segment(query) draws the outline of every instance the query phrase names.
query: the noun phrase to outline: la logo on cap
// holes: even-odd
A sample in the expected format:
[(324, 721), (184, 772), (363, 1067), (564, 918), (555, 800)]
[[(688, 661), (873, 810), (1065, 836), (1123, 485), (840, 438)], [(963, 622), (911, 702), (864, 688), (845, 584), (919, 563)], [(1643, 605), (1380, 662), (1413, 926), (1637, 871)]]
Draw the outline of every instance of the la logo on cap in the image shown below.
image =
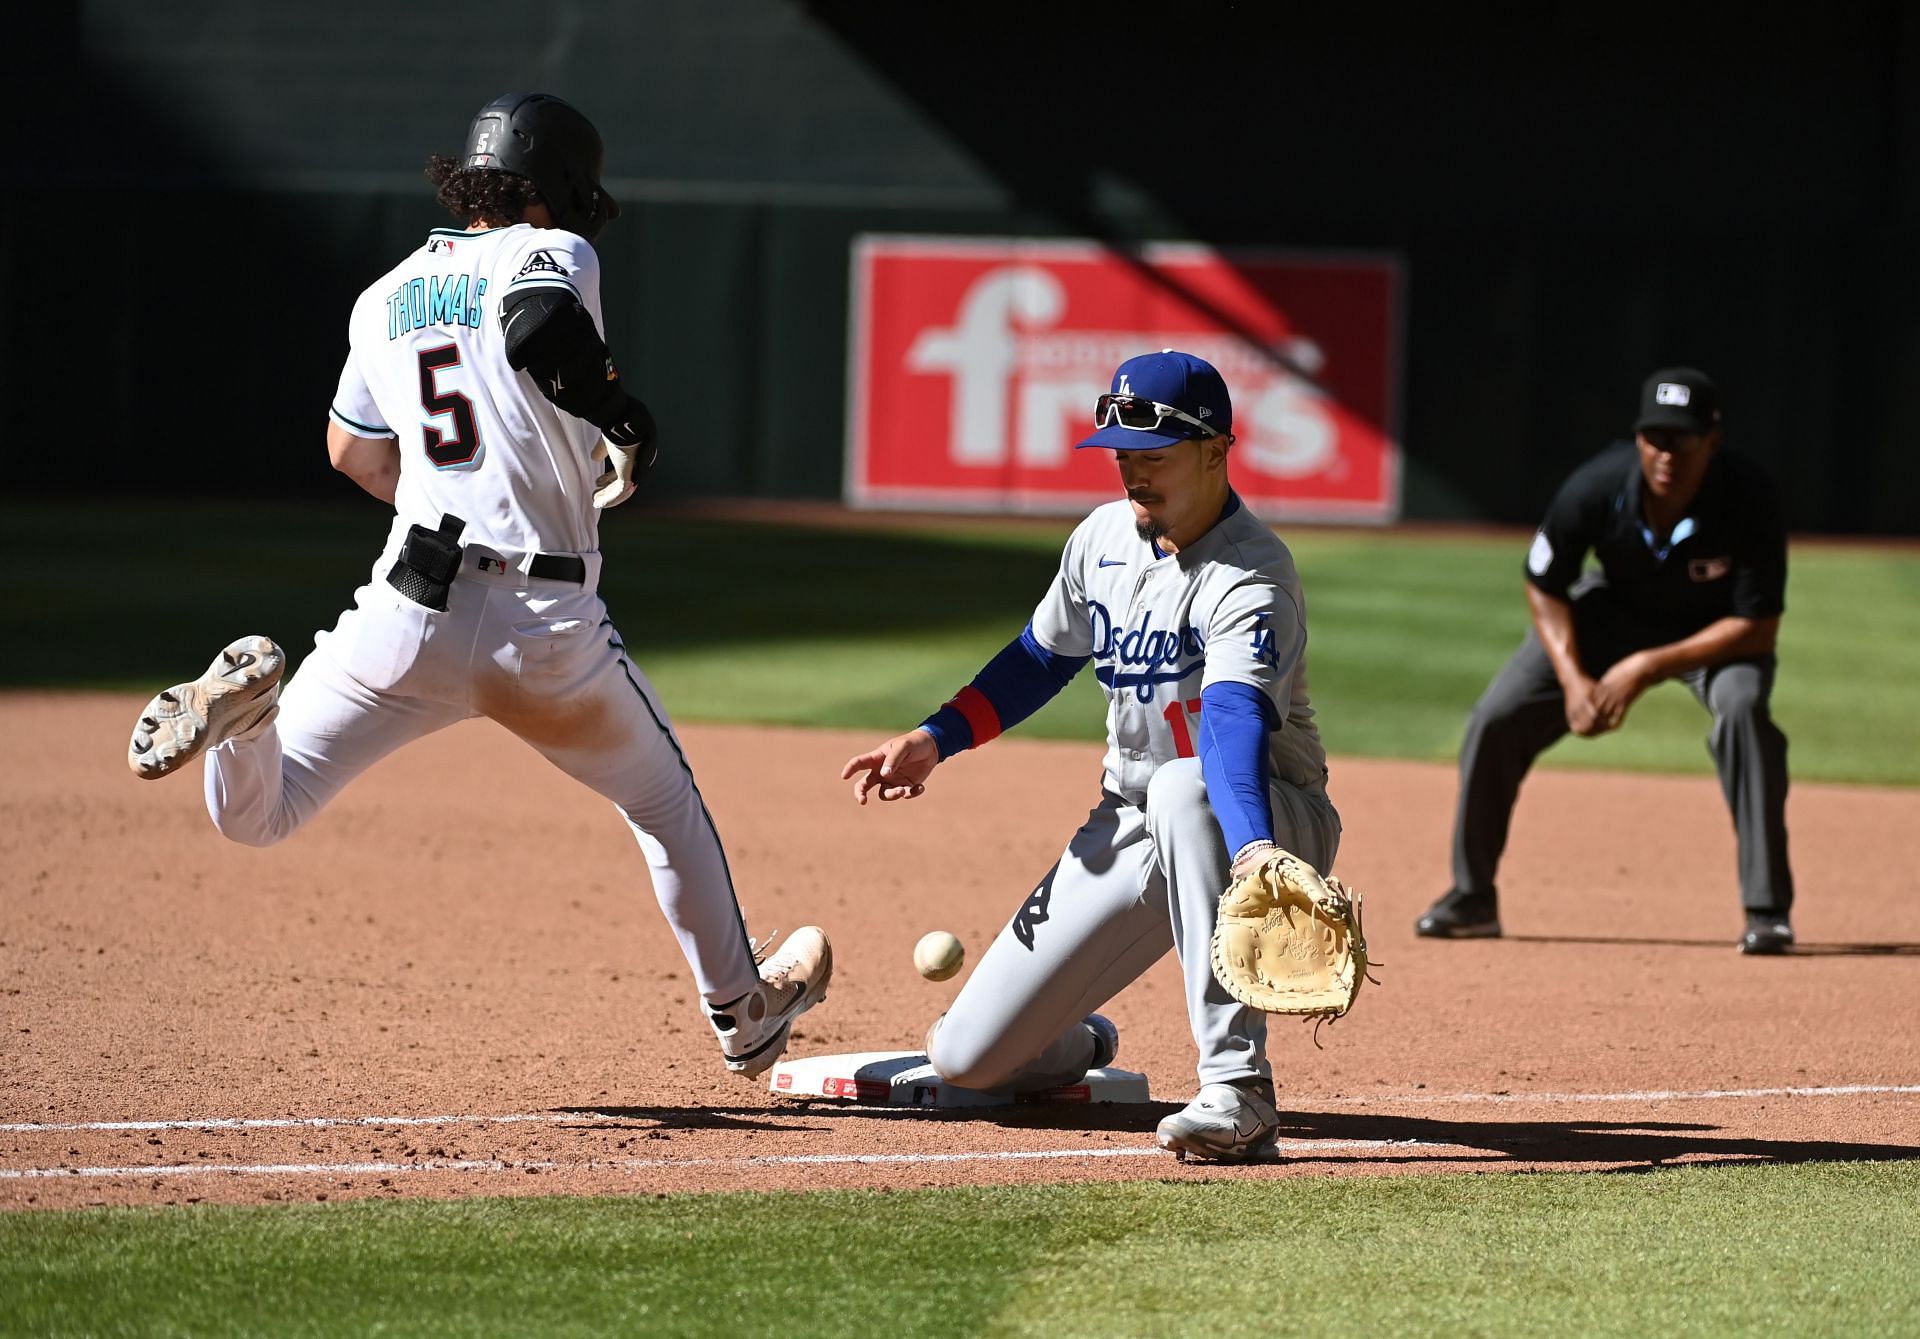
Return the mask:
[(1656, 403), (1665, 405), (1686, 406), (1690, 403), (1691, 388), (1683, 383), (1662, 382), (1657, 385), (1655, 397)]

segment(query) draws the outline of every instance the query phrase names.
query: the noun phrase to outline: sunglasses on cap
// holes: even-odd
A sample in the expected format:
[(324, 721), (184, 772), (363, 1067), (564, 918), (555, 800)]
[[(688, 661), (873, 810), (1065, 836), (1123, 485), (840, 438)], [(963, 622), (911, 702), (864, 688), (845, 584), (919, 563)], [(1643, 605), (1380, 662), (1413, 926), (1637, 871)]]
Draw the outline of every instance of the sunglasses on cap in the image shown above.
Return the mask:
[(1095, 429), (1117, 423), (1120, 427), (1137, 431), (1158, 431), (1168, 418), (1176, 419), (1199, 429), (1203, 437), (1214, 437), (1222, 435), (1208, 424), (1169, 405), (1134, 396), (1108, 393), (1101, 395), (1096, 402)]

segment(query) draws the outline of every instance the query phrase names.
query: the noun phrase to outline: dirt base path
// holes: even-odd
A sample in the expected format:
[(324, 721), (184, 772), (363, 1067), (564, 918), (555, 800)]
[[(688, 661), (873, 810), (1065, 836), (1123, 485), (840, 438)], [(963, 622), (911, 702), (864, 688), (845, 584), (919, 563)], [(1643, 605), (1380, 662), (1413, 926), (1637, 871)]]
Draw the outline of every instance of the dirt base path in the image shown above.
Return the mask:
[[(1714, 781), (1541, 772), (1528, 783), (1504, 874), (1506, 941), (1456, 944), (1415, 940), (1410, 923), (1443, 883), (1454, 779), (1448, 768), (1336, 759), (1332, 790), (1347, 822), (1339, 872), (1362, 891), (1381, 978), (1348, 1020), (1322, 1031), (1276, 1023), (1271, 1048), (1291, 1120), (1279, 1166), (1225, 1170), (1178, 1164), (1151, 1148), (1152, 1125), (1192, 1093), (1192, 1057), (1174, 964), (1166, 959), (1113, 1003), (1125, 1065), (1149, 1075), (1153, 1104), (941, 1114), (786, 1102), (724, 1072), (636, 850), (610, 809), (490, 723), (467, 723), (388, 759), (285, 846), (258, 852), (222, 841), (205, 820), (198, 773), (143, 784), (120, 761), (136, 699), (12, 694), (0, 707), (0, 1207), (515, 1193), (643, 1193), (727, 1189), (1641, 1166), (1670, 1161), (1920, 1157), (1920, 889), (1912, 872), (1920, 792), (1797, 784), (1789, 808), (1801, 894), (1798, 952), (1775, 961), (1741, 958), (1731, 830)], [(860, 811), (834, 777), (866, 735), (692, 726), (682, 732), (757, 933), (818, 920), (834, 935), (838, 968), (829, 1002), (801, 1023), (793, 1054), (912, 1048), (961, 983), (925, 984), (910, 966), (911, 944), (929, 928), (950, 928), (978, 955), (1093, 802), (1098, 747), (1002, 740), (943, 769), (923, 801)]]

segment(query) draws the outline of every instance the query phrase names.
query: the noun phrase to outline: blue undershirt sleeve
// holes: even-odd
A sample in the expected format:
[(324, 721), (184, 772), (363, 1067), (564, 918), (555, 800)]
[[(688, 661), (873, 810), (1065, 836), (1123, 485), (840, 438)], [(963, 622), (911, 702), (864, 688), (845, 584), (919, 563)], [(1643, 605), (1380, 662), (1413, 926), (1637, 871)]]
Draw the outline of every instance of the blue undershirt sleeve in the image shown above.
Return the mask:
[(1229, 857), (1252, 841), (1275, 839), (1268, 786), (1269, 772), (1268, 735), (1274, 727), (1272, 704), (1265, 694), (1242, 682), (1220, 682), (1206, 686), (1202, 694), (1202, 709), (1198, 717), (1199, 753), (1210, 806), (1220, 826)]
[(959, 694), (920, 724), (935, 740), (942, 760), (960, 751), (982, 744), (1031, 716), (1055, 696), (1092, 657), (1066, 656), (1047, 651), (1037, 640), (1030, 622), (1020, 635), (999, 652)]

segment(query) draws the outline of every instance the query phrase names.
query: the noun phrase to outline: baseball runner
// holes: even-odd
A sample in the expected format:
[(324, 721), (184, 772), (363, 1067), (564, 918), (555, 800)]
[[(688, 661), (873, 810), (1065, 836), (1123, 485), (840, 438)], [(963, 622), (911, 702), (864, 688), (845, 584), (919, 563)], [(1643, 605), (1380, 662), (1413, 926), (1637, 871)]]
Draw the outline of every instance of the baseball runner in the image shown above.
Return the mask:
[[(1680, 678), (1714, 717), (1709, 745), (1736, 828), (1740, 887), (1747, 920), (1739, 951), (1763, 956), (1785, 952), (1794, 941), (1790, 915), (1794, 894), (1785, 821), (1787, 740), (1769, 712), (1787, 569), (1786, 528), (1775, 487), (1757, 461), (1722, 449), (1722, 401), (1715, 383), (1695, 368), (1657, 370), (1643, 384), (1634, 442), (1616, 442), (1575, 470), (1556, 495), (1528, 553), (1525, 588), (1534, 626), (1475, 706), (1463, 740), (1452, 855), (1453, 885), (1416, 923), (1417, 934), (1431, 938), (1487, 938), (1501, 935), (1495, 879), (1521, 783), (1538, 754), (1567, 733), (1590, 738), (1618, 728), (1641, 693), (1663, 679)], [(1589, 550), (1599, 559), (1600, 573), (1581, 575)]]
[(1179, 1154), (1233, 1160), (1273, 1157), (1278, 1122), (1263, 1014), (1227, 994), (1211, 965), (1217, 910), (1227, 885), (1283, 846), (1324, 874), (1333, 865), (1341, 823), (1327, 795), (1327, 765), (1307, 694), (1305, 605), (1290, 551), (1230, 490), (1227, 469), (1233, 415), (1224, 379), (1203, 359), (1169, 350), (1124, 361), (1096, 406), (1096, 431), (1078, 446), (1113, 450), (1126, 497), (1094, 510), (1068, 538), (1059, 572), (1024, 630), (957, 695), (915, 728), (850, 759), (842, 770), (860, 804), (920, 797), (938, 763), (984, 744), (1039, 709), (1090, 661), (1108, 701), (1108, 736), (1100, 798), (1057, 862), (1020, 906), (926, 1040), (930, 1061), (947, 1081), (971, 1088), (1044, 1088), (1070, 1082), (1115, 1058), (1118, 1030), (1095, 1011), (1172, 947), (1180, 961), (1198, 1060), (1199, 1096), (1158, 1126), (1158, 1144)]
[(642, 850), (658, 903), (681, 943), (728, 1070), (751, 1076), (768, 1069), (785, 1049), (792, 1022), (824, 997), (832, 971), (831, 947), (818, 927), (803, 927), (761, 965), (741, 916), (723, 848), (662, 704), (626, 650), (597, 592), (599, 511), (629, 498), (653, 461), (655, 426), (645, 405), (627, 390), (603, 342), (596, 235), (620, 210), (601, 186), (602, 139), (573, 106), (546, 94), (509, 94), (485, 105), (472, 123), (462, 159), (430, 158), (428, 176), (462, 228), (440, 228), (357, 299), (326, 438), (332, 464), (396, 510), (388, 542), (349, 608), (281, 691), (284, 654), (265, 636), (234, 641), (200, 678), (158, 694), (139, 717), (128, 758), (138, 776), (165, 777), (204, 751), (206, 803), (216, 829), (233, 840), (260, 847), (288, 838), (357, 775), (404, 744), (477, 714), (491, 717), (618, 808)]

